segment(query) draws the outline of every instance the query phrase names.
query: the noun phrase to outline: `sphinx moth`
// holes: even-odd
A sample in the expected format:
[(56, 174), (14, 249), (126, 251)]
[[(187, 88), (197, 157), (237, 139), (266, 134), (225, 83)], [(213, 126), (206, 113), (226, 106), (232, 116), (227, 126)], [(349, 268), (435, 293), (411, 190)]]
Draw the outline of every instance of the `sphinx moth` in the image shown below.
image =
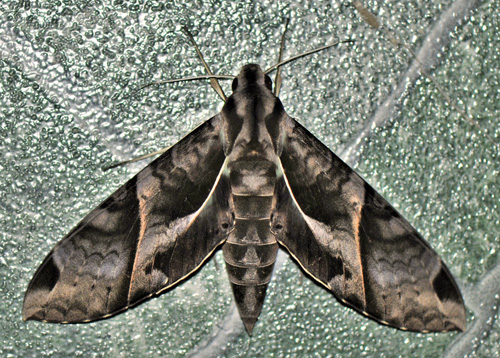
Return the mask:
[(111, 317), (162, 293), (178, 284), (199, 269), (222, 246), (228, 276), (242, 321), (250, 335), (260, 314), (279, 247), (284, 248), (306, 273), (345, 305), (378, 322), (398, 329), (422, 332), (465, 330), (465, 309), (460, 292), (450, 272), (437, 254), (398, 212), (353, 170), (294, 119), (287, 115), (281, 102), (272, 91), (272, 82), (257, 64), (247, 64), (233, 81), (232, 92), (219, 113), (198, 127), (146, 167), (92, 211), (52, 249), (36, 272), (26, 292), (23, 309), (23, 319), (65, 323), (89, 322)]

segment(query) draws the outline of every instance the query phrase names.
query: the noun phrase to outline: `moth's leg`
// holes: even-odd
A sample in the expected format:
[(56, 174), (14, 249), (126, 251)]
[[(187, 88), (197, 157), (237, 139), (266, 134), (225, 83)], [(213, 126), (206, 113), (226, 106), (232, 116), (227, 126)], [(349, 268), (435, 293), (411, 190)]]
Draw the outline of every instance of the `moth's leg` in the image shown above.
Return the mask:
[[(162, 154), (167, 151), (171, 147), (167, 147), (149, 154), (143, 155), (139, 157), (102, 167), (103, 172), (104, 171), (135, 162), (152, 157), (158, 155)], [(190, 39), (209, 76), (214, 76), (204, 58), (195, 41), (193, 36), (185, 26), (183, 28), (186, 33)], [(210, 82), (213, 88), (225, 102), (227, 98), (224, 93), (216, 78), (210, 78)], [(170, 80), (154, 83), (155, 84), (173, 83), (181, 81), (197, 80), (206, 77), (199, 76), (186, 78)], [(140, 89), (150, 86), (152, 84), (147, 84)]]
[(167, 147), (157, 151), (144, 155), (128, 160), (122, 161), (117, 163), (102, 167), (102, 170), (105, 171), (121, 166), (135, 162), (152, 157), (158, 155), (162, 154), (167, 151), (171, 147)]
[[(202, 54), (197, 45), (192, 34), (189, 31), (185, 25), (182, 30), (184, 30), (194, 46), (196, 51), (204, 66), (208, 74), (208, 75), (213, 76), (213, 74), (210, 69), (208, 65), (204, 59)], [(227, 98), (219, 84), (218, 80), (214, 78), (210, 78), (210, 82), (212, 86), (219, 96), (221, 97), (224, 102)]]
[[(288, 28), (289, 23), (290, 21), (288, 17), (285, 22), (285, 28), (282, 35), (280, 47), (278, 60), (277, 62), (278, 64), (282, 62), (283, 51), (284, 49), (285, 39)], [(279, 66), (278, 65), (276, 74), (274, 83), (275, 83), (274, 93), (276, 97), (279, 97), (279, 94), (281, 86), (282, 81), (281, 72), (281, 66)]]

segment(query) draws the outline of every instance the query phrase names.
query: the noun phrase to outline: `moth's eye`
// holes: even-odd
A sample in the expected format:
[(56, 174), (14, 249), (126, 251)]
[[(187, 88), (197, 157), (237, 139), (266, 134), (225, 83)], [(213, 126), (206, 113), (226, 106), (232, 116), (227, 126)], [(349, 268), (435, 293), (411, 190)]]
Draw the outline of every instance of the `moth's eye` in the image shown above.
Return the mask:
[(234, 92), (238, 86), (238, 80), (239, 79), (235, 78), (232, 83), (232, 91)]
[(265, 85), (268, 89), (272, 91), (272, 81), (269, 76), (266, 75), (265, 78)]

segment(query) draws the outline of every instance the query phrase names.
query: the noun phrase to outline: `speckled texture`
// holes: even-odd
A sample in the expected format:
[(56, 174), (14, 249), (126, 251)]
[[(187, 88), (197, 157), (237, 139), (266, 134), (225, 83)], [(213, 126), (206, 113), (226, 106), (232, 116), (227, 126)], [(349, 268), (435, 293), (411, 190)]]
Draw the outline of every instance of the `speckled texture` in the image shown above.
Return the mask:
[[(384, 1), (365, 4), (417, 53), (425, 41), (445, 43), (444, 52), (433, 52), (423, 63), (437, 66), (430, 70), (451, 98), (481, 125), (478, 130), (449, 105), (428, 79), (420, 76), (405, 84), (414, 58), (389, 43), (384, 36), (364, 24), (349, 1), (258, 2), (202, 1), (171, 4), (139, 1), (71, 2), (14, 0), (0, 4), (0, 224), (3, 230), (0, 245), (0, 316), (0, 356), (102, 357), (210, 356), (341, 357), (377, 356), (382, 357), (417, 356), (490, 357), (499, 350), (497, 311), (500, 294), (498, 251), (500, 242), (499, 149), (492, 142), (500, 143), (499, 6), (498, 2), (444, 1)], [(49, 250), (76, 222), (142, 167), (144, 162), (104, 173), (100, 166), (169, 146), (221, 108), (221, 101), (206, 83), (183, 83), (137, 90), (144, 83), (205, 73), (181, 28), (185, 24), (192, 30), (214, 73), (235, 74), (247, 62), (256, 62), (267, 68), (275, 62), (284, 17), (292, 18), (285, 54), (291, 56), (334, 39), (355, 39), (356, 43), (335, 48), (288, 65), (284, 70), (282, 100), (286, 110), (338, 154), (344, 157), (417, 228), (443, 258), (461, 286), (469, 312), (467, 333), (427, 335), (401, 332), (378, 325), (342, 306), (328, 293), (304, 277), (294, 263), (282, 252), (263, 311), (250, 340), (233, 307), (231, 294), (219, 253), (198, 275), (174, 291), (111, 320), (85, 325), (53, 325), (21, 321), (22, 299), (29, 280)], [(447, 15), (452, 4), (473, 7), (472, 15), (461, 21)], [(433, 33), (433, 25), (441, 21), (452, 27), (451, 38)], [(223, 88), (229, 93), (230, 82), (223, 82)], [(373, 121), (382, 112), (382, 120)]]

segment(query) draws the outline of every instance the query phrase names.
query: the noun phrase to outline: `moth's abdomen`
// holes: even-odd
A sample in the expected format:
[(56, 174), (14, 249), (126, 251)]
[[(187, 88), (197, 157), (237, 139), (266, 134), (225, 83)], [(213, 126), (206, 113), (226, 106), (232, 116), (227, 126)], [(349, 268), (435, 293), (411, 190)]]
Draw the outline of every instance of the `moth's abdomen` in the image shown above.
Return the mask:
[(239, 161), (231, 164), (229, 168), (232, 198), (235, 215), (235, 226), (223, 247), (224, 256), (229, 279), (231, 283), (237, 307), (247, 330), (250, 335), (263, 305), (268, 284), (271, 278), (278, 247), (277, 241), (270, 231), (270, 220), (276, 176), (276, 164), (266, 161)]

